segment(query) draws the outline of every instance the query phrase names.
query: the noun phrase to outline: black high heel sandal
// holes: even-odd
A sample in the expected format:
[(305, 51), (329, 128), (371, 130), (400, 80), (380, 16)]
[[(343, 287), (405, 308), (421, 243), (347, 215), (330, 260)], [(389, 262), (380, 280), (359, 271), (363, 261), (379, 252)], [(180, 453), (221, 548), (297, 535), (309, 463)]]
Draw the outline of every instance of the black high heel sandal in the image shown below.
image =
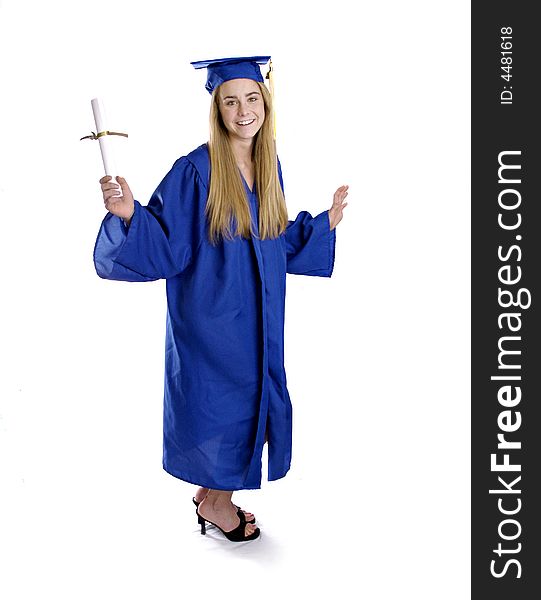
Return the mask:
[[(246, 522), (251, 524), (255, 524), (256, 521), (255, 517), (248, 521), (246, 521), (246, 518), (244, 513), (241, 508), (237, 506), (237, 514), (241, 520), (245, 520)], [(196, 507), (197, 509), (199, 506), (200, 502), (197, 502), (193, 496), (192, 500)]]
[(260, 533), (260, 529), (256, 528), (254, 532), (247, 536), (245, 534), (246, 521), (239, 517), (240, 521), (239, 525), (234, 529), (228, 532), (227, 532), (220, 528), (217, 524), (202, 517), (199, 513), (196, 507), (196, 512), (198, 519), (198, 523), (201, 527), (201, 534), (206, 535), (206, 524), (207, 522), (218, 528), (225, 536), (229, 541), (236, 542), (240, 542), (253, 540), (259, 537)]

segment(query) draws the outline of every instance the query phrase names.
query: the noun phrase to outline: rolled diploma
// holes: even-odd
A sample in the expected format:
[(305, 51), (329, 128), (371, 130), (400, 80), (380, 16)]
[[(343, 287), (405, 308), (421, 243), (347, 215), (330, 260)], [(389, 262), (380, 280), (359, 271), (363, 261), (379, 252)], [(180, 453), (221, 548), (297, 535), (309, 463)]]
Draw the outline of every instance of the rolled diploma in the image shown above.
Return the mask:
[[(112, 141), (108, 135), (105, 135), (98, 138), (99, 143), (106, 175), (110, 175), (112, 178), (112, 182), (118, 184), (115, 178), (116, 172), (116, 166), (113, 154)], [(108, 130), (106, 114), (103, 103), (99, 98), (93, 98), (91, 102), (93, 112), (96, 126), (96, 132), (99, 133)], [(122, 196), (119, 185), (119, 192), (118, 197)]]

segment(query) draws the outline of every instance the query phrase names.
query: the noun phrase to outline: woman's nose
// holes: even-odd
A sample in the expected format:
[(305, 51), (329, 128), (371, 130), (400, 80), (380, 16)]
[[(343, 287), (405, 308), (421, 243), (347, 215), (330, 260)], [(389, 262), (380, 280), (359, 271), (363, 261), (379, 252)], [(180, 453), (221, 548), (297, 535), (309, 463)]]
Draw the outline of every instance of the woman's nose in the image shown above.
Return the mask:
[(239, 102), (238, 109), (238, 111), (239, 115), (243, 115), (247, 113), (248, 111), (248, 104), (246, 103)]

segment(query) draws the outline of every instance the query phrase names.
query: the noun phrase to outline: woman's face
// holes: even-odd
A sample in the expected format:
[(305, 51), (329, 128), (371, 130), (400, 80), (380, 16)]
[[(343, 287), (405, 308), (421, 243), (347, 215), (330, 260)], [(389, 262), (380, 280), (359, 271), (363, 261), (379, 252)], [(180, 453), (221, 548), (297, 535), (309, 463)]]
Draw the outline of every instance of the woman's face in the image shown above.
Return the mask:
[(223, 122), (231, 137), (244, 140), (252, 139), (257, 133), (263, 124), (265, 117), (265, 111), (263, 98), (258, 83), (250, 79), (235, 79), (224, 82), (218, 90), (219, 100), (219, 109)]

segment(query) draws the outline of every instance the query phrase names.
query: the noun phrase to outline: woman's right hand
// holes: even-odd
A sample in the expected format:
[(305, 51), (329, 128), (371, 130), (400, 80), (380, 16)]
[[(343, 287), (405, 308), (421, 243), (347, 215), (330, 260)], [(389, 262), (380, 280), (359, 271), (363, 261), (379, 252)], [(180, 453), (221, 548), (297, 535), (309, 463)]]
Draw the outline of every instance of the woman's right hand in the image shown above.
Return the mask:
[(135, 209), (133, 195), (125, 179), (119, 176), (115, 177), (120, 186), (122, 195), (119, 196), (119, 186), (113, 181), (111, 176), (103, 176), (100, 180), (105, 206), (108, 211), (113, 214), (124, 219), (129, 225)]

